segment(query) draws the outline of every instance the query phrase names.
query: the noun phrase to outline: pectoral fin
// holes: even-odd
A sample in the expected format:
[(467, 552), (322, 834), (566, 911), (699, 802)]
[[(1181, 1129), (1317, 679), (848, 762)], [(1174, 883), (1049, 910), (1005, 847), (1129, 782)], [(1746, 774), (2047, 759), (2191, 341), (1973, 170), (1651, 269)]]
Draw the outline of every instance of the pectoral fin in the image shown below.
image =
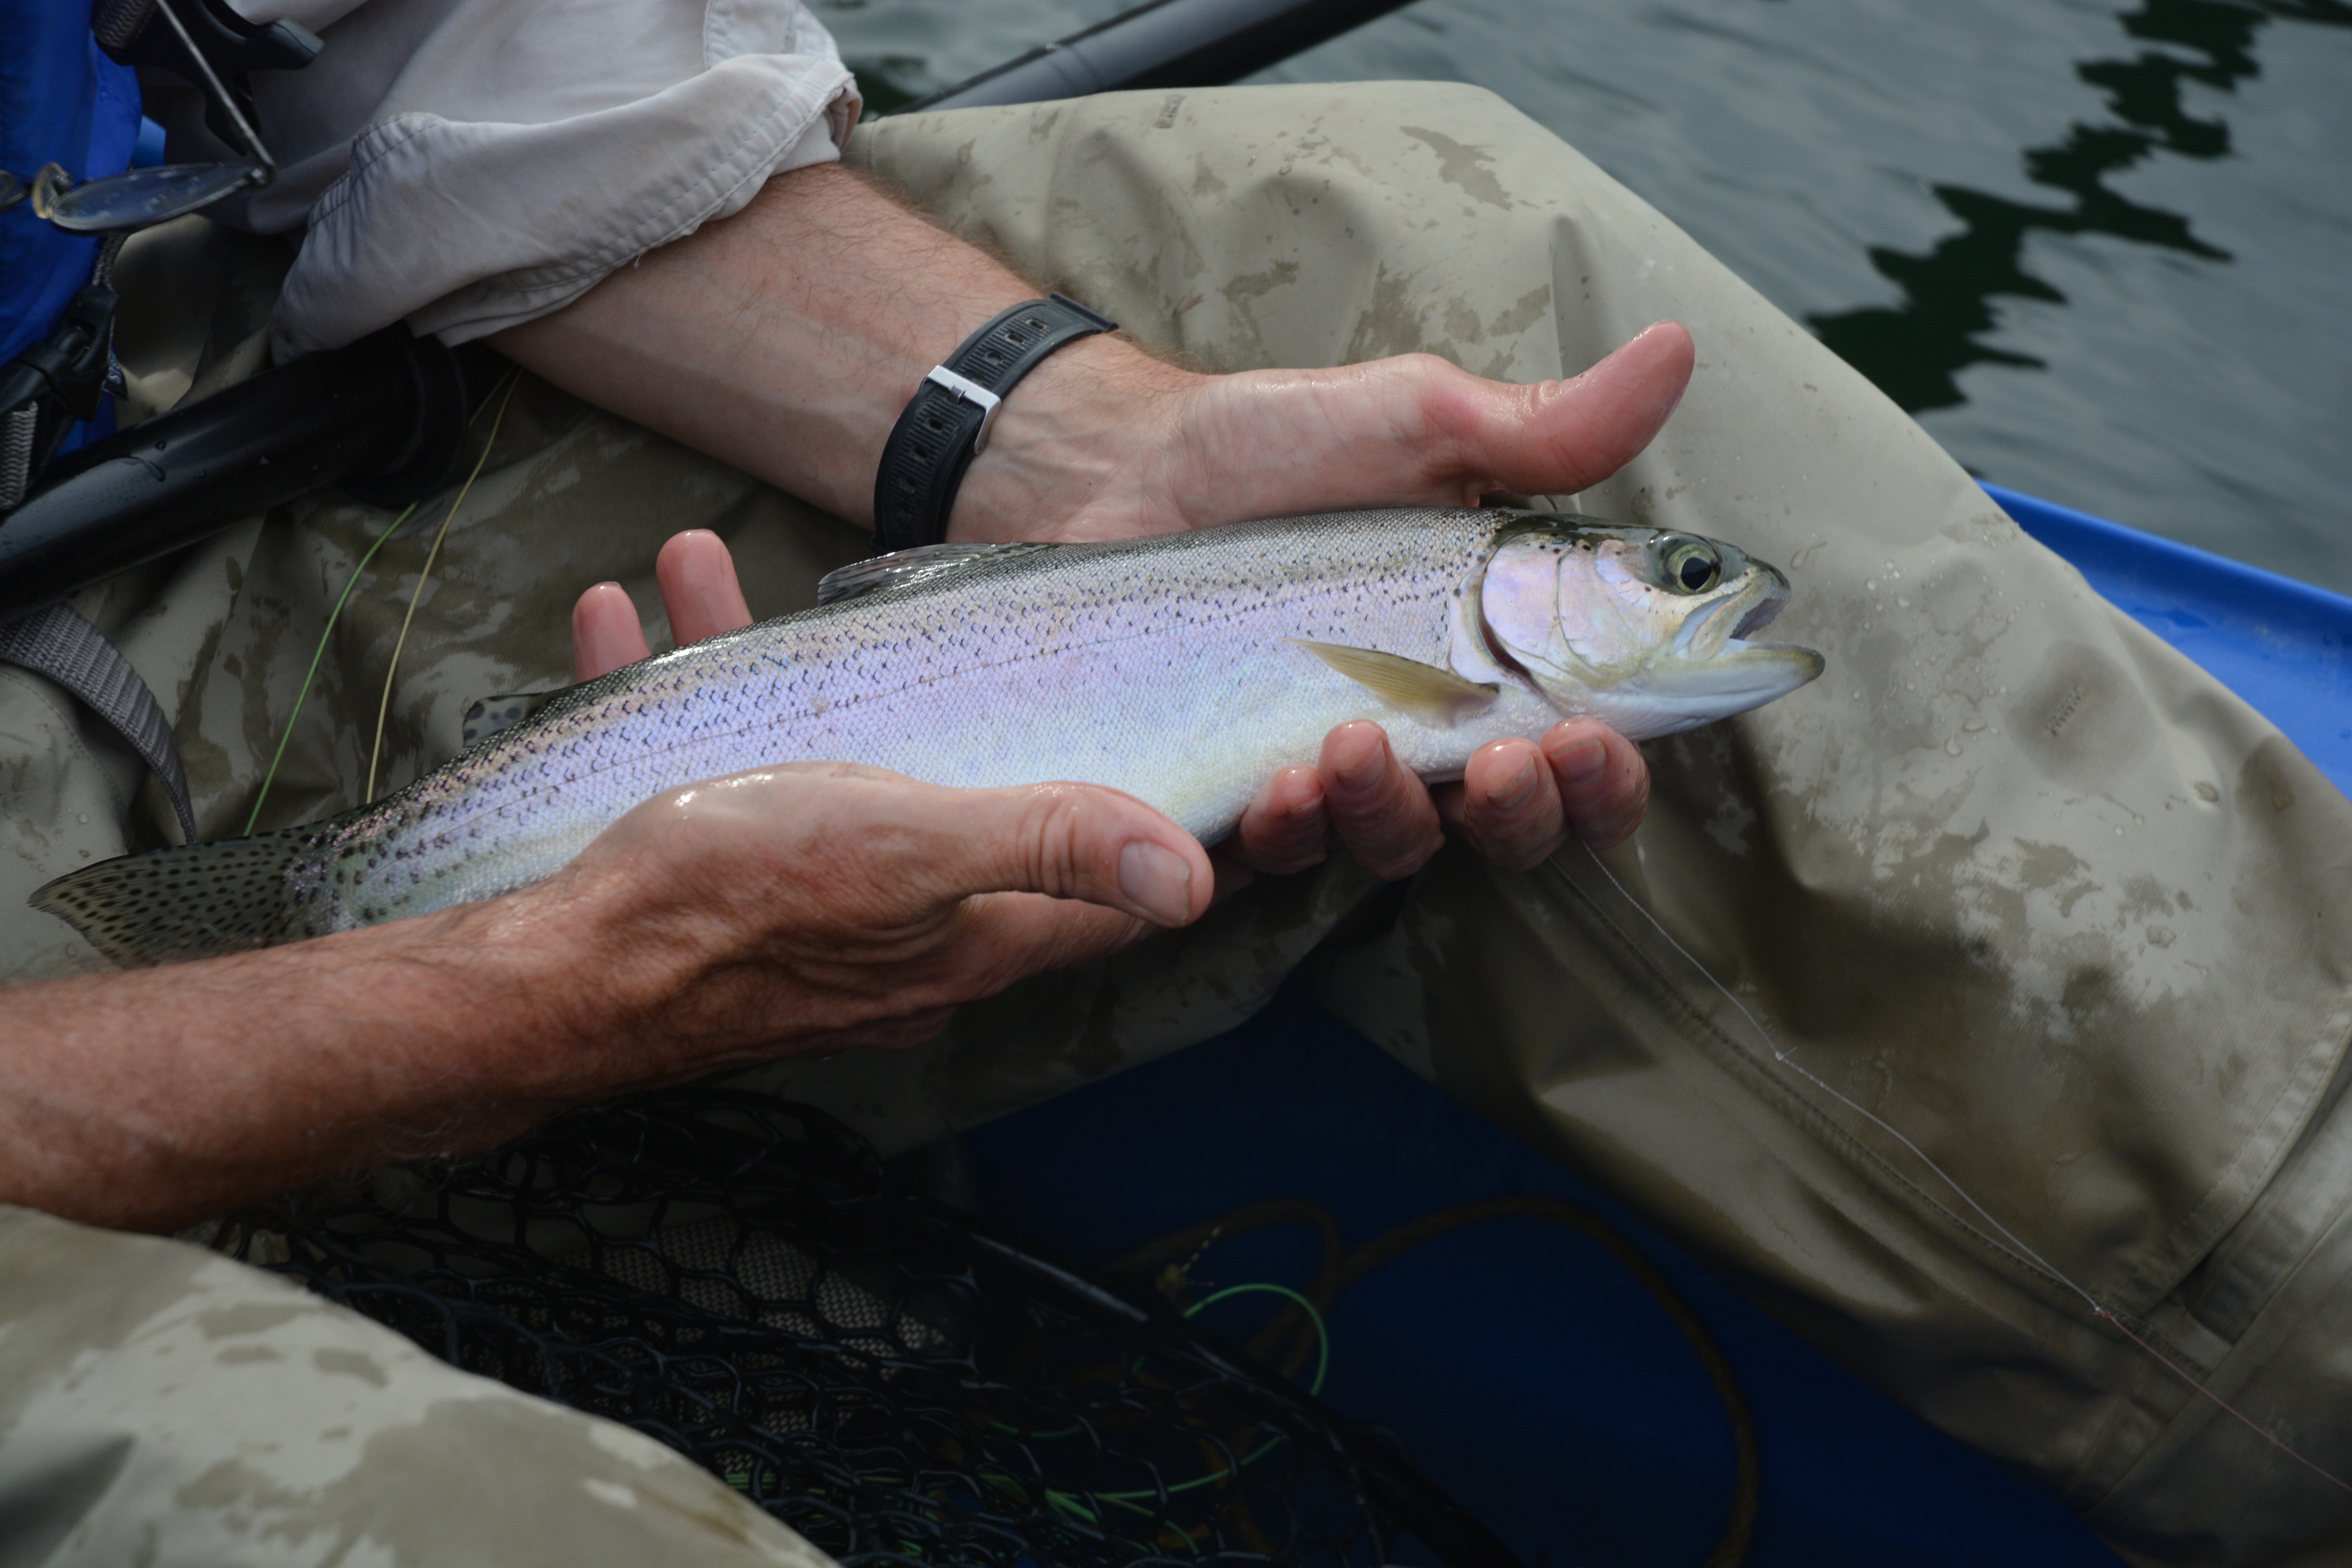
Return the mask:
[(1303, 639), (1290, 639), (1342, 675), (1370, 690), (1384, 702), (1433, 725), (1449, 725), (1486, 710), (1497, 700), (1498, 685), (1473, 682), (1453, 671), (1387, 652)]

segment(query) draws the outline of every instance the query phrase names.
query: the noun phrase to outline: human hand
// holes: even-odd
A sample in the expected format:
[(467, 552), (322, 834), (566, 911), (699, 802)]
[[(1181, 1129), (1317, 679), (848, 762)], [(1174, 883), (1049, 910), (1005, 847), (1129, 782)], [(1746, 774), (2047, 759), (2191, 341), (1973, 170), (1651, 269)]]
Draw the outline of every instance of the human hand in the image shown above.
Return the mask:
[[(1110, 339), (1076, 343), (1044, 363), (1002, 406), (988, 450), (973, 459), (948, 531), (955, 539), (1113, 539), (1310, 511), (1401, 504), (1473, 506), (1490, 492), (1573, 493), (1608, 477), (1646, 447), (1680, 399), (1693, 370), (1693, 343), (1678, 323), (1654, 324), (1579, 377), (1526, 387), (1484, 380), (1433, 355), (1409, 355), (1335, 369), (1202, 375), (1163, 363)], [(1247, 871), (1292, 872), (1322, 860), (1333, 837), (1376, 875), (1410, 876), (1438, 848), (1445, 822), (1505, 869), (1530, 868), (1573, 837), (1601, 849), (1623, 841), (1641, 825), (1648, 796), (1647, 767), (1637, 747), (1595, 721), (1557, 725), (1540, 742), (1497, 741), (1474, 755), (1463, 781), (1431, 791), (1397, 762), (1378, 726), (1363, 721), (1333, 731), (1315, 768), (1286, 768), (1254, 800), (1234, 837), (1214, 851), (1226, 888)]]
[[(1443, 842), (1442, 825), (1451, 824), (1489, 859), (1507, 869), (1526, 869), (1550, 856), (1570, 835), (1601, 848), (1619, 843), (1638, 826), (1647, 798), (1647, 773), (1637, 747), (1594, 720), (1572, 720), (1558, 725), (1539, 742), (1497, 741), (1474, 753), (1463, 781), (1431, 790), (1396, 760), (1382, 731), (1368, 721), (1341, 725), (1328, 736), (1317, 765), (1285, 768), (1271, 778), (1245, 811), (1234, 835), (1213, 851), (1219, 893), (1229, 892), (1255, 874), (1300, 871), (1324, 858), (1335, 838), (1360, 862), (1383, 878), (1402, 878), (1418, 869)], [(751, 616), (724, 542), (705, 530), (674, 535), (656, 556), (656, 576), (675, 637), (680, 646), (751, 624)], [(649, 648), (632, 602), (617, 584), (603, 584), (582, 595), (573, 615), (575, 671), (583, 682), (647, 656)]]
[(562, 931), (553, 949), (590, 960), (566, 965), (577, 991), (578, 1026), (562, 1067), (569, 1079), (541, 1091), (560, 1100), (588, 1086), (641, 1086), (699, 1075), (738, 1060), (918, 1044), (942, 1028), (955, 1007), (1043, 971), (1091, 961), (1161, 927), (1182, 925), (1207, 910), (1213, 878), (1204, 851), (1187, 833), (1140, 802), (1108, 788), (1067, 783), (989, 790), (948, 789), (855, 763), (806, 763), (756, 770), (671, 791), (632, 810), (555, 877), (516, 897), (536, 905), (531, 916)]
[[(1360, 506), (1470, 505), (1489, 493), (1572, 494), (1605, 479), (1643, 449), (1682, 396), (1695, 355), (1684, 328), (1661, 321), (1573, 378), (1523, 386), (1483, 379), (1428, 353), (1331, 368), (1202, 374), (1160, 360), (1120, 336), (1095, 336), (1065, 346), (1037, 364), (1005, 398), (959, 490), (946, 527), (952, 540), (1099, 540)], [(758, 476), (852, 522), (870, 521), (878, 455), (914, 388), (982, 321), (1043, 290), (839, 164), (817, 164), (772, 179), (745, 210), (637, 258), (562, 310), (496, 334), (497, 347), (561, 386)]]
[(1381, 727), (1365, 720), (1340, 725), (1328, 735), (1317, 765), (1284, 768), (1269, 780), (1245, 811), (1233, 837), (1211, 852), (1220, 867), (1220, 893), (1239, 881), (1235, 871), (1279, 874), (1302, 870), (1323, 860), (1334, 837), (1361, 864), (1383, 879), (1397, 879), (1416, 872), (1443, 843), (1442, 825), (1454, 826), (1488, 860), (1508, 871), (1538, 866), (1572, 837), (1600, 849), (1622, 842), (1639, 826), (1647, 803), (1648, 774), (1638, 747), (1595, 720), (1563, 721), (1537, 742), (1516, 739), (1493, 742), (1473, 754), (1462, 781), (1430, 788), (1397, 760)]
[(1202, 374), (1165, 363), (1117, 339), (1089, 339), (1062, 349), (1034, 370), (999, 409), (987, 448), (972, 459), (949, 520), (950, 539), (1075, 541), (1131, 537), (1265, 518), (1383, 505), (1475, 506), (1489, 493), (1571, 494), (1604, 479), (1645, 448), (1680, 400), (1693, 371), (1694, 344), (1679, 323), (1656, 322), (1577, 377), (1526, 386), (1482, 379), (1432, 354), (1412, 354), (1335, 368)]
[(1201, 846), (1159, 813), (1118, 792), (1079, 784), (957, 791), (849, 764), (803, 764), (737, 774), (669, 792), (629, 812), (554, 876), (505, 895), (305, 941), (166, 966), (10, 988), (0, 1014), (0, 1204), (26, 1204), (87, 1223), (168, 1232), (334, 1175), (494, 1147), (560, 1108), (776, 1057), (914, 1045), (941, 1028), (953, 1008), (1041, 970), (1100, 957), (1150, 930), (1194, 920), (1208, 907), (1212, 871)]
[[(622, 981), (652, 1033), (691, 1040), (698, 1059), (727, 1039), (766, 1055), (787, 1036), (805, 1047), (911, 1044), (937, 1031), (956, 1004), (987, 995), (1030, 973), (1087, 961), (1128, 944), (1157, 925), (1181, 925), (1206, 909), (1213, 878), (1205, 854), (1191, 837), (1145, 805), (1114, 790), (1070, 783), (982, 791), (947, 789), (855, 764), (803, 764), (748, 773), (676, 791), (635, 809), (597, 839), (572, 868), (613, 904), (614, 926), (592, 949), (651, 964), (651, 974)], [(657, 554), (655, 574), (678, 645), (751, 624), (726, 544), (708, 530), (674, 535)], [(573, 614), (575, 673), (585, 682), (649, 654), (633, 603), (616, 583), (583, 592)]]

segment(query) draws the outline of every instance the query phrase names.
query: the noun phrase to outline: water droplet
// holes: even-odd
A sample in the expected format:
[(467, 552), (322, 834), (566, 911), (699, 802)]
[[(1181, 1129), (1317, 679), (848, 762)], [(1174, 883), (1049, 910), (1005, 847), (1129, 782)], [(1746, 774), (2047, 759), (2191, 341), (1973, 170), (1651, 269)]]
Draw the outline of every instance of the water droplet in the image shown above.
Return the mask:
[(87, 825), (89, 821), (89, 817), (87, 813), (77, 813), (77, 819), (79, 824)]
[(1878, 585), (1876, 579), (1866, 579), (1865, 585), (1866, 590), (1875, 591)]
[(1958, 738), (1948, 739), (1944, 749), (1948, 754), (1956, 757), (1962, 754), (1962, 746)]
[(1979, 719), (1971, 718), (1964, 722), (1963, 727), (1964, 731), (1972, 733), (1983, 731), (1986, 727), (1985, 721)]

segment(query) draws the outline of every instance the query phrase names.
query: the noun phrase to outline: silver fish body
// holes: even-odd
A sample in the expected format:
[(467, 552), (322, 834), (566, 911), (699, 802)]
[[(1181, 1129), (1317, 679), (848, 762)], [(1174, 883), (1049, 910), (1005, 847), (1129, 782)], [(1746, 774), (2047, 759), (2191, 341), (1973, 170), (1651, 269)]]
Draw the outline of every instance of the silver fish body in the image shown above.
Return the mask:
[[(1819, 673), (1818, 655), (1741, 642), (1786, 601), (1786, 580), (1723, 544), (1572, 519), (1483, 510), (1358, 511), (1084, 546), (942, 547), (854, 567), (835, 602), (650, 658), (572, 690), (387, 799), (320, 825), (249, 840), (153, 852), (71, 873), (35, 896), (120, 960), (152, 962), (344, 929), (495, 896), (549, 877), (634, 805), (677, 785), (764, 765), (821, 760), (870, 763), (944, 785), (979, 787), (1066, 779), (1112, 785), (1155, 805), (1206, 842), (1223, 837), (1275, 769), (1314, 760), (1328, 730), (1353, 718), (1381, 721), (1402, 762), (1430, 781), (1458, 777), (1477, 747), (1504, 736), (1538, 736), (1566, 714), (1591, 713), (1636, 739), (1685, 728), (1766, 701)], [(180, 880), (207, 883), (213, 914), (195, 922), (131, 869), (167, 858), (185, 861)], [(1700, 576), (1696, 550), (1720, 579), (1698, 592), (1669, 578)]]

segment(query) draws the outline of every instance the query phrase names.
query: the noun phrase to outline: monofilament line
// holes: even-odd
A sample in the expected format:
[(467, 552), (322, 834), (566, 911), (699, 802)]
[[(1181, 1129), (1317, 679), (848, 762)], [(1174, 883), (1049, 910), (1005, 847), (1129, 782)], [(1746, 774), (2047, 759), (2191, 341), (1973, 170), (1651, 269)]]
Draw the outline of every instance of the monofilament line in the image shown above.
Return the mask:
[[(418, 502), (411, 502), (378, 534), (350, 574), (326, 620), (268, 766), (264, 774), (242, 832), (245, 837), (254, 836), (262, 811), (340, 618), (356, 585), (375, 556), (416, 510)], [(488, 402), (517, 373), (510, 367), (470, 414), (467, 427), (471, 428)], [(500, 404), (501, 416), (506, 404)]]
[(1738, 997), (1675, 937), (1643, 903), (1633, 899), (1598, 855), (1586, 847), (1595, 864), (1622, 899), (1642, 915), (1669, 946), (1714, 986), (1746, 1020), (1776, 1062), (1801, 1076), (1885, 1131), (1920, 1161), (1990, 1226), (2014, 1249), (2015, 1261), (2029, 1261), (2048, 1278), (2075, 1293), (2096, 1313), (2105, 1310), (2096, 1299), (2042, 1257), (1982, 1206), (1960, 1184), (1901, 1131), (1792, 1059), (1795, 1052), (1780, 1048), (1771, 1034)]
[[(1643, 903), (1634, 898), (1590, 846), (1585, 847), (1595, 866), (1625, 902), (1633, 907), (1683, 960), (1697, 971), (1744, 1018), (1777, 1065), (1799, 1075), (1899, 1142), (2014, 1249), (2011, 1260), (2030, 1265), (2081, 1299), (2092, 1313), (2196, 1392), (2273, 1447), (2342, 1490), (2352, 1493), (2352, 1485), (2306, 1457), (2245, 1415), (2133, 1331), (2122, 1318), (2016, 1236), (1920, 1147), (1893, 1125), (1793, 1060), (1794, 1050), (1785, 1050), (1739, 997), (1684, 946)], [(1629, 942), (1630, 935), (1604, 910), (1600, 910), (1603, 921)]]
[(242, 835), (253, 837), (265, 804), (342, 611), (359, 580), (380, 550), (416, 509), (412, 501), (375, 538), (350, 574), (328, 616), (269, 763), (256, 795)]
[(411, 596), (386, 670), (361, 803), (373, 802), (388, 711), (399, 663), (424, 588), (431, 574), (453, 521), (487, 462), (498, 437), (506, 412), (519, 381), (509, 370), (505, 391), (476, 464), (452, 502), (435, 536)]

